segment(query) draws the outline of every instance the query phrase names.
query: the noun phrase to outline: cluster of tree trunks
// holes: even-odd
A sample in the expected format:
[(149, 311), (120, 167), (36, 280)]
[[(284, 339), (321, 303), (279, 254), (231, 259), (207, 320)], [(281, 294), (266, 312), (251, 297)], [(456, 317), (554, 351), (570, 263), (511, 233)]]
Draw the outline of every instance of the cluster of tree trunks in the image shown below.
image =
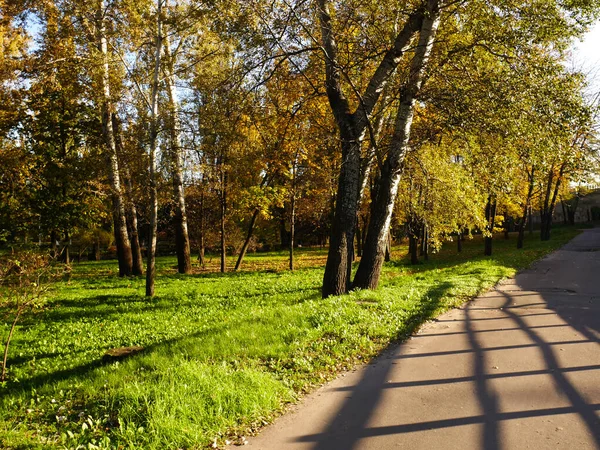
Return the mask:
[(404, 158), (407, 154), (415, 101), (423, 80), (423, 76), (440, 20), (438, 0), (430, 0), (410, 16), (396, 37), (393, 45), (384, 56), (361, 98), (360, 106), (351, 113), (349, 103), (341, 88), (341, 74), (337, 60), (337, 51), (327, 0), (318, 0), (322, 43), (325, 54), (326, 88), (329, 101), (340, 135), (343, 164), (340, 171), (335, 212), (322, 290), (323, 297), (347, 293), (350, 287), (351, 264), (353, 260), (354, 239), (364, 168), (361, 172), (361, 144), (367, 130), (371, 131), (370, 117), (383, 89), (418, 32), (419, 38), (410, 67), (410, 74), (402, 89), (400, 105), (397, 112), (391, 148), (377, 178), (376, 194), (372, 201), (371, 215), (361, 261), (352, 286), (359, 288), (373, 288), (377, 286), (384, 258), (388, 231)]

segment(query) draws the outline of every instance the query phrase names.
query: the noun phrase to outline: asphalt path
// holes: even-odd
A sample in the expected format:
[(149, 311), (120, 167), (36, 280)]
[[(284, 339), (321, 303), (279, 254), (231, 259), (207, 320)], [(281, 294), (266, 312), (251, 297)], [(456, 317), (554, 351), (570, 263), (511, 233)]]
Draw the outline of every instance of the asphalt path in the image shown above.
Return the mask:
[(314, 392), (254, 438), (249, 439), (248, 447), (263, 450), (291, 450), (484, 449), (488, 450), (525, 449), (600, 449), (600, 229), (591, 229), (583, 232), (564, 247), (459, 309), (450, 311), (424, 327), (406, 342), (392, 347), (371, 363), (343, 375)]

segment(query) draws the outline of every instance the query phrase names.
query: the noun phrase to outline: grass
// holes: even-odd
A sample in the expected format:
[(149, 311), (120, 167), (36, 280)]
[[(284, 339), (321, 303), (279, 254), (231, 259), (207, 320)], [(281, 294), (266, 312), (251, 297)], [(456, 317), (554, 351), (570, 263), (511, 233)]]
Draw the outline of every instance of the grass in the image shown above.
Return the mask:
[[(249, 434), (269, 421), (300, 395), (359, 362), (370, 359), (389, 344), (410, 334), (423, 322), (448, 309), (461, 304), (571, 239), (578, 232), (572, 228), (557, 228), (550, 242), (540, 242), (536, 236), (529, 237), (525, 250), (516, 251), (514, 240), (495, 239), (493, 257), (483, 257), (481, 239), (467, 241), (459, 255), (452, 244), (425, 263), (414, 267), (405, 263), (406, 246), (394, 249), (394, 261), (385, 265), (380, 289), (321, 300), (320, 295), (322, 268), (314, 266), (324, 261), (325, 252), (306, 248), (296, 253), (302, 268), (292, 273), (280, 270), (285, 262), (284, 253), (247, 255), (247, 268), (264, 270), (221, 274), (206, 270), (185, 277), (175, 274), (175, 258), (160, 258), (156, 298), (144, 299), (143, 279), (120, 279), (114, 276), (115, 262), (83, 263), (75, 266), (70, 280), (57, 283), (48, 309), (24, 318), (13, 340), (9, 362), (11, 380), (0, 389), (0, 449), (97, 448), (158, 449), (199, 448)], [(102, 356), (107, 349), (135, 345), (145, 347), (144, 351), (123, 361), (105, 362)]]

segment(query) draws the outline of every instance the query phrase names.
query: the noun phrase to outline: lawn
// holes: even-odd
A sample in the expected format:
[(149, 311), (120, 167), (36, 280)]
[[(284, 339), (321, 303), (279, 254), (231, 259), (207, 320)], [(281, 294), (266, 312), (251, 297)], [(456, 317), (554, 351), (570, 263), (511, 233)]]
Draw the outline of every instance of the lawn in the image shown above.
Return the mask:
[[(144, 296), (144, 279), (115, 277), (116, 262), (88, 262), (74, 265), (71, 278), (56, 284), (48, 308), (24, 318), (13, 339), (9, 361), (10, 379), (0, 390), (0, 449), (52, 448), (110, 448), (153, 449), (205, 448), (216, 440), (219, 444), (249, 435), (275, 417), (302, 394), (356, 364), (374, 357), (391, 342), (406, 337), (425, 321), (446, 310), (459, 305), (576, 236), (575, 228), (556, 228), (550, 242), (540, 242), (536, 235), (528, 236), (524, 250), (516, 251), (516, 238), (495, 240), (493, 257), (484, 257), (481, 238), (466, 242), (460, 255), (452, 243), (425, 263), (414, 267), (407, 264), (405, 247), (394, 248), (393, 261), (385, 265), (381, 286), (377, 291), (359, 291), (346, 296), (320, 299), (320, 286), (325, 250), (301, 249), (295, 254), (301, 268), (292, 273), (285, 270), (285, 253), (248, 254), (245, 272), (220, 274), (206, 268), (186, 277), (175, 273), (175, 258), (159, 258), (156, 297), (148, 301)], [(143, 352), (120, 361), (107, 361), (103, 356), (108, 349), (126, 346), (143, 346)], [(3, 337), (9, 326), (3, 323)]]

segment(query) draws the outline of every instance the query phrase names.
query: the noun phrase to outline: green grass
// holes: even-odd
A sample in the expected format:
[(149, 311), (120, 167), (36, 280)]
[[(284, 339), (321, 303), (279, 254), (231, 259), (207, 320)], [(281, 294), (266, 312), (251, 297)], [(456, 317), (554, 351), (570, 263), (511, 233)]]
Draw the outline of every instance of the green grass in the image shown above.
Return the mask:
[[(57, 284), (49, 309), (26, 317), (15, 334), (9, 360), (11, 380), (0, 389), (0, 447), (8, 449), (49, 448), (138, 448), (156, 449), (201, 448), (214, 441), (249, 434), (273, 418), (300, 395), (343, 370), (375, 356), (392, 341), (403, 338), (428, 319), (475, 296), (571, 239), (578, 232), (571, 228), (557, 228), (551, 241), (542, 243), (533, 235), (522, 252), (514, 249), (515, 240), (495, 239), (493, 258), (483, 257), (481, 239), (466, 242), (462, 254), (456, 254), (454, 243), (422, 265), (410, 266), (403, 257), (406, 247), (395, 248), (395, 261), (385, 265), (380, 289), (321, 300), (320, 295), (321, 267), (305, 267), (293, 273), (282, 271), (261, 271), (221, 274), (206, 272), (183, 277), (174, 273), (175, 258), (160, 258), (156, 298), (144, 299), (144, 279), (120, 279), (110, 274), (116, 270), (114, 262), (84, 263), (75, 266), (71, 279)], [(102, 355), (110, 348), (136, 345), (146, 347), (143, 352), (120, 362), (103, 362)], [(248, 267), (266, 269), (271, 259), (276, 269), (285, 262), (283, 253), (248, 255)], [(309, 249), (297, 252), (303, 267), (322, 262), (325, 252)]]

